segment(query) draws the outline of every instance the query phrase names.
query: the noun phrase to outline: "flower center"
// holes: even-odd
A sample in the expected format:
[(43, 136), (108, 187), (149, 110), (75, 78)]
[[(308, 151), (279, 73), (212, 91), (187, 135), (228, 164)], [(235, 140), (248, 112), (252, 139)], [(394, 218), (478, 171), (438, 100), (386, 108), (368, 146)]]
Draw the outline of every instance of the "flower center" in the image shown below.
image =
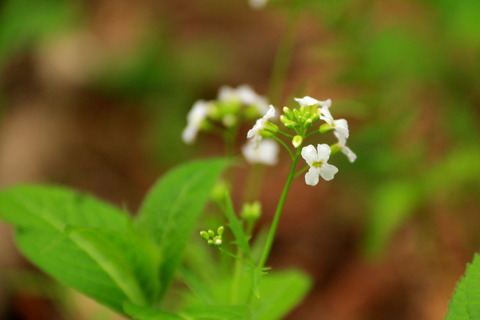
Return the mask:
[(316, 168), (318, 168), (322, 167), (323, 163), (322, 161), (317, 161), (319, 162), (313, 162), (312, 166)]

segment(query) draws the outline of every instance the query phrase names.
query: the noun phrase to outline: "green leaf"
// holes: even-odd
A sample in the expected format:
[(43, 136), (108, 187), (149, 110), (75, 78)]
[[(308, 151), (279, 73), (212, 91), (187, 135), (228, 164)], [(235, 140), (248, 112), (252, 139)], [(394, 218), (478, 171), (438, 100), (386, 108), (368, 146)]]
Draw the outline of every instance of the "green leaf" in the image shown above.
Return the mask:
[(467, 269), (464, 277), (462, 277), (456, 288), (451, 301), (449, 304), (449, 312), (446, 317), (446, 320), (475, 320), (480, 319), (480, 255), (476, 254), (474, 257), (473, 263), (467, 265)]
[(227, 194), (225, 197), (225, 214), (227, 217), (229, 224), (229, 226), (236, 240), (236, 243), (251, 261), (251, 254), (249, 244), (241, 223), (237, 217), (234, 211), (233, 204), (230, 195)]
[(246, 320), (251, 319), (251, 314), (250, 309), (246, 306), (201, 306), (199, 307), (195, 307), (184, 310), (181, 314), (186, 316), (184, 317), (188, 319), (209, 320)]
[(124, 312), (135, 320), (185, 320), (185, 318), (171, 313), (165, 312), (151, 308), (136, 305), (129, 302), (124, 303)]
[(178, 167), (166, 174), (162, 178), (151, 190), (147, 196), (140, 210), (138, 218), (139, 226), (151, 232), (161, 249), (163, 260), (160, 270), (161, 289), (159, 294), (163, 295), (173, 278), (174, 274), (180, 263), (185, 248), (194, 230), (197, 219), (210, 196), (210, 193), (222, 170), (231, 162), (225, 159), (214, 159), (189, 163)]
[(306, 275), (297, 271), (287, 271), (281, 272), (271, 273), (261, 279), (260, 289), (261, 298), (256, 300), (252, 307), (253, 315), (252, 319), (259, 320), (274, 320), (281, 319), (286, 315), (304, 298), (311, 286), (311, 281)]
[(18, 227), (46, 231), (63, 231), (67, 226), (90, 227), (101, 228), (120, 231), (126, 231), (129, 223), (129, 217), (118, 209), (94, 198), (65, 188), (49, 186), (25, 185), (10, 188), (0, 192), (0, 218)]
[(24, 254), (44, 271), (61, 282), (91, 297), (101, 303), (119, 312), (123, 312), (123, 302), (130, 301), (139, 305), (145, 305), (154, 301), (156, 294), (155, 282), (157, 278), (158, 262), (145, 252), (149, 246), (143, 243), (133, 240), (118, 232), (91, 228), (76, 228), (72, 227), (63, 232), (55, 232), (21, 229), (17, 230), (17, 243)]

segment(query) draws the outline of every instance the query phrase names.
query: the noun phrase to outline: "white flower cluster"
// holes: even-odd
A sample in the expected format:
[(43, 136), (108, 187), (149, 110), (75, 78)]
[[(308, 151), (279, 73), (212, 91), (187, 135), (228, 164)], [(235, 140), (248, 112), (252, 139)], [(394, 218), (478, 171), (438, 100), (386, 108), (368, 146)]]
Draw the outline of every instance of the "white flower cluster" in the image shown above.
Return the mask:
[[(350, 162), (354, 162), (358, 156), (346, 145), (349, 134), (348, 122), (344, 119), (334, 119), (329, 109), (332, 103), (330, 99), (323, 101), (317, 100), (306, 95), (304, 98), (294, 98), (302, 107), (313, 107), (318, 114), (310, 115), (311, 119), (303, 122), (309, 127), (315, 119), (320, 119), (324, 121), (326, 126), (325, 131), (332, 131), (338, 140), (337, 144), (331, 147), (327, 144), (309, 145), (302, 149), (301, 155), (304, 159), (310, 168), (305, 177), (306, 184), (313, 186), (317, 185), (320, 177), (327, 181), (332, 180), (338, 171), (337, 167), (327, 163), (332, 152), (333, 147), (345, 154)], [(248, 133), (246, 137), (250, 139), (250, 143), (258, 145), (262, 143), (265, 130), (267, 130), (266, 126), (269, 122), (269, 120), (275, 117), (275, 108), (271, 105), (265, 115), (256, 122), (252, 129)], [(292, 142), (296, 149), (303, 141), (303, 137), (297, 135)], [(296, 125), (292, 120), (284, 119), (284, 123)], [(262, 152), (271, 152), (266, 147)], [(289, 108), (284, 108), (285, 112), (290, 112)], [(260, 157), (267, 158), (267, 153)], [(261, 153), (260, 149), (257, 153)], [(298, 118), (303, 118), (299, 115)]]
[(217, 99), (213, 101), (200, 100), (195, 102), (187, 117), (187, 125), (182, 133), (182, 140), (187, 144), (192, 144), (195, 140), (198, 133), (209, 117), (213, 120), (218, 120), (227, 127), (235, 125), (238, 119), (238, 109), (243, 106), (254, 108), (256, 110), (255, 114), (262, 114), (266, 112), (268, 105), (266, 98), (257, 94), (249, 85), (242, 85), (236, 88), (226, 86), (222, 86), (219, 90)]
[(266, 98), (258, 94), (249, 85), (241, 85), (236, 88), (226, 86), (222, 86), (219, 90), (216, 100), (212, 101), (199, 100), (195, 102), (187, 117), (187, 125), (182, 133), (182, 140), (187, 144), (192, 144), (195, 140), (198, 133), (201, 129), (208, 126), (209, 120), (221, 122), (226, 127), (231, 127), (237, 124), (242, 114), (247, 119), (252, 116), (256, 117), (259, 115), (266, 114), (263, 118), (257, 121), (257, 129), (250, 130), (249, 135), (257, 137), (252, 141), (247, 142), (242, 148), (242, 152), (246, 160), (251, 163), (259, 163), (267, 165), (274, 165), (277, 163), (279, 148), (278, 144), (273, 140), (269, 139), (260, 141), (258, 131), (265, 121), (274, 117), (275, 111), (272, 106), (268, 107), (268, 102)]

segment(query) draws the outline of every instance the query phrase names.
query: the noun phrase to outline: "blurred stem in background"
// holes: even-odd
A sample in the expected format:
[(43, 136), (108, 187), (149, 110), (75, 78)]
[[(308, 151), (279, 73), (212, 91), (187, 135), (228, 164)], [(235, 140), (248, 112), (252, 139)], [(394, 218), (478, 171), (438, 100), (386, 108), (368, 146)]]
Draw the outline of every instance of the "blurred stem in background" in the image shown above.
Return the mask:
[(295, 41), (295, 37), (300, 15), (302, 11), (302, 4), (294, 5), (288, 12), (287, 23), (286, 29), (276, 54), (270, 80), (269, 89), (269, 98), (272, 104), (276, 105), (280, 103), (292, 57)]

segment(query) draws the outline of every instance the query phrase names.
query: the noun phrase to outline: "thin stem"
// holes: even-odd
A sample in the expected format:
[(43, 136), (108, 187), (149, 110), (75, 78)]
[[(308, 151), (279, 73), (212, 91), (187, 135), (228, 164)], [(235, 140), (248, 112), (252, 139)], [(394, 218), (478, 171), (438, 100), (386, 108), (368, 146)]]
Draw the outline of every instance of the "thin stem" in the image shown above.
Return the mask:
[(291, 135), (280, 130), (277, 131), (277, 132), (287, 137), (292, 138), (293, 138), (293, 135)]
[(294, 156), (290, 149), (281, 139), (274, 135), (273, 134), (272, 138), (279, 142), (287, 151), (289, 154), (292, 160), (293, 160)]
[(294, 178), (298, 177), (300, 175), (309, 169), (309, 166), (308, 165), (306, 166), (296, 173), (295, 172)]
[(269, 94), (271, 102), (274, 104), (278, 104), (280, 100), (291, 60), (295, 41), (295, 33), (298, 22), (299, 10), (289, 10), (288, 24), (278, 50), (276, 54), (273, 68), (270, 80)]
[(277, 207), (273, 221), (268, 234), (266, 243), (262, 253), (262, 255), (258, 264), (258, 268), (261, 269), (264, 267), (270, 253), (278, 226), (281, 215), (285, 201), (287, 196), (293, 179), (295, 175), (295, 171), (298, 159), (300, 155), (300, 149), (297, 149), (295, 156), (293, 158), (291, 169), (279, 201)]

